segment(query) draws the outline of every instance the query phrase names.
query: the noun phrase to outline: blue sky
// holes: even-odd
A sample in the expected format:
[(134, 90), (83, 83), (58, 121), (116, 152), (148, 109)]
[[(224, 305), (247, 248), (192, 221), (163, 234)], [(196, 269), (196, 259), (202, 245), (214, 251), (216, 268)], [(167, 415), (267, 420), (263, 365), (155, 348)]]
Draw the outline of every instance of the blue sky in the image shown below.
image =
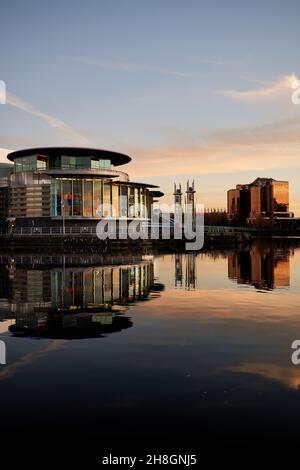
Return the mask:
[[(167, 194), (171, 193), (174, 180), (184, 183), (187, 178), (195, 178), (199, 201), (210, 207), (225, 207), (227, 189), (241, 182), (249, 182), (258, 175), (290, 180), (291, 187), (291, 208), (300, 216), (300, 191), (299, 187), (300, 165), (300, 106), (291, 103), (292, 83), (300, 74), (299, 53), (299, 29), (300, 3), (296, 1), (216, 1), (168, 0), (52, 1), (11, 1), (0, 4), (0, 79), (5, 81), (7, 89), (7, 105), (0, 105), (0, 149), (14, 149), (42, 145), (84, 145), (116, 150), (130, 154), (134, 161), (126, 167), (134, 179), (158, 183)], [(2, 162), (6, 153), (2, 150)]]

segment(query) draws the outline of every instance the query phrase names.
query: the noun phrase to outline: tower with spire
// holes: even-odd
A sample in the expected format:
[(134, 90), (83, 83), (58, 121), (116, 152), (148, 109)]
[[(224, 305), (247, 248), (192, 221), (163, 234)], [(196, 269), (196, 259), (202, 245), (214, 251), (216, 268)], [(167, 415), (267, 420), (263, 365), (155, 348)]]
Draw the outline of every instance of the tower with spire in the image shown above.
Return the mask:
[(194, 179), (191, 186), (188, 179), (187, 182), (187, 187), (185, 201), (185, 208), (187, 213), (187, 209), (191, 210), (191, 211), (194, 215), (195, 211), (195, 194), (196, 192), (194, 188)]
[(177, 186), (175, 182), (174, 185), (174, 194), (173, 192), (174, 198), (174, 202), (176, 206), (178, 204), (181, 208), (182, 202), (182, 194), (181, 183)]

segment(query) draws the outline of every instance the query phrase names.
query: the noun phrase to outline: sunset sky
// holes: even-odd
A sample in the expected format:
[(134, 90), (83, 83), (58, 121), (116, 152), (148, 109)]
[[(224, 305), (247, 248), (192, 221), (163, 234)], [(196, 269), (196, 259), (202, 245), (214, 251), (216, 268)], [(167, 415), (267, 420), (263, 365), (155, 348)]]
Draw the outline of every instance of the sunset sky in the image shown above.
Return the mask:
[(226, 207), (226, 190), (240, 183), (247, 183), (259, 176), (290, 180), (291, 209), (300, 217), (300, 105), (292, 103), (293, 84), (300, 76), (299, 33), (300, 4), (298, 0), (276, 1), (236, 1), (150, 0), (30, 1), (23, 2), (12, 0), (0, 4), (0, 80), (5, 81), (7, 90), (6, 105), (0, 104), (0, 161), (5, 161), (6, 150), (35, 146), (67, 145), (96, 147), (120, 151), (131, 155), (134, 161), (124, 168), (134, 180), (158, 184), (166, 194), (165, 202), (169, 202), (174, 180), (185, 184), (186, 178), (195, 179), (198, 201), (209, 207)]

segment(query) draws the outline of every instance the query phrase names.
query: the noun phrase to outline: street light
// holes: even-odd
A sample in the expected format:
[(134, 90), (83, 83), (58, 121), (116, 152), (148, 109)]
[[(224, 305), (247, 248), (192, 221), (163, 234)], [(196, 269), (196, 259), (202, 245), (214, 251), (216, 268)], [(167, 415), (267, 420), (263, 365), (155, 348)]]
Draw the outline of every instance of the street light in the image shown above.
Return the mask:
[(62, 219), (62, 224), (63, 234), (65, 234), (65, 221), (64, 212), (64, 208), (65, 206), (63, 202), (61, 202)]

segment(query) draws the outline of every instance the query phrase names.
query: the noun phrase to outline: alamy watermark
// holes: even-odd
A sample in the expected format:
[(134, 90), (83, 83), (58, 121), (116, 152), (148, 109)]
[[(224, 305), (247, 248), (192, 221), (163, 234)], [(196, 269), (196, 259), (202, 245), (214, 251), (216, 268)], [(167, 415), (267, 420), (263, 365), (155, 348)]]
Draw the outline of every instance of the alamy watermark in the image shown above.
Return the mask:
[(291, 356), (291, 361), (293, 364), (294, 365), (299, 365), (300, 363), (300, 340), (294, 340), (291, 346), (291, 347), (294, 351)]
[(5, 365), (6, 363), (6, 345), (4, 341), (0, 340), (0, 365)]
[[(97, 237), (102, 240), (110, 239), (114, 240), (118, 239), (123, 240), (129, 238), (133, 240), (144, 239), (159, 240), (185, 240), (185, 250), (202, 250), (204, 243), (204, 204), (187, 204), (184, 213), (180, 204), (171, 205), (161, 204), (159, 210), (151, 207), (149, 217), (147, 207), (139, 204), (130, 208), (134, 215), (133, 217), (129, 212), (129, 217), (119, 218), (115, 211), (113, 206), (109, 204), (101, 204), (97, 211), (97, 215), (103, 217), (98, 223), (96, 229)], [(124, 207), (127, 203), (126, 197), (120, 196), (119, 207)]]
[(6, 85), (4, 81), (2, 80), (0, 80), (0, 104), (6, 104)]

